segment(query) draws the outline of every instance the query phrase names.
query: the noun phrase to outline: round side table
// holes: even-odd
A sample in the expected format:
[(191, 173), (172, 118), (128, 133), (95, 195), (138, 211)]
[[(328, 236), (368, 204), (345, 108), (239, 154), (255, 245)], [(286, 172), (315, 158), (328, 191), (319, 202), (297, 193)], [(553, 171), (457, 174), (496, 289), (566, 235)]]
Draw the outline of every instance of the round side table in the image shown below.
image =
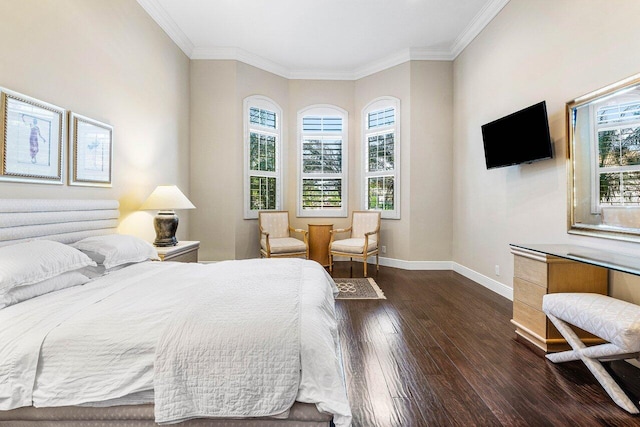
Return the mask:
[(309, 259), (316, 261), (325, 267), (329, 267), (329, 252), (330, 232), (333, 228), (333, 224), (308, 224), (309, 238)]

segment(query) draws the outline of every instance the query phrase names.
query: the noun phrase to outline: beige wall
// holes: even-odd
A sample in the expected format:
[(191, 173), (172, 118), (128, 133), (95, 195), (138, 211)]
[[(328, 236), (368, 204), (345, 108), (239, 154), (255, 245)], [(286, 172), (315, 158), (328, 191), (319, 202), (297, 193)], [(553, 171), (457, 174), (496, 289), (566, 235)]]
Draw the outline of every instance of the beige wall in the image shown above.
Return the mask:
[[(134, 212), (158, 184), (176, 184), (189, 195), (189, 60), (134, 0), (87, 1), (83, 0), (22, 0), (3, 2), (0, 29), (0, 86), (113, 125), (114, 135), (113, 187), (109, 189), (0, 182), (0, 198), (114, 198), (120, 200), (123, 219), (120, 231), (139, 235), (153, 241), (154, 235), (150, 213)], [(188, 213), (179, 213), (181, 220), (178, 237), (187, 238)]]
[[(289, 96), (288, 80), (243, 63), (239, 62), (238, 66), (237, 93), (238, 105), (236, 109), (237, 119), (236, 126), (240, 131), (239, 145), (241, 160), (237, 165), (239, 174), (235, 176), (240, 178), (240, 188), (238, 192), (240, 196), (236, 201), (236, 212), (241, 213), (235, 217), (236, 236), (235, 259), (241, 259), (259, 256), (257, 243), (259, 239), (257, 220), (243, 220), (244, 209), (243, 200), (243, 163), (243, 104), (243, 100), (247, 97), (253, 95), (260, 95), (267, 96), (278, 104), (284, 112), (288, 111), (289, 105)], [(285, 142), (289, 140), (289, 117), (285, 116), (283, 123), (282, 137)], [(295, 171), (293, 176), (290, 168), (285, 167), (283, 177), (285, 183), (295, 180)], [(285, 145), (283, 149), (285, 160), (293, 148)], [(283, 203), (287, 206), (287, 192)]]
[(193, 239), (201, 241), (200, 260), (234, 259), (235, 250), (235, 223), (238, 213), (239, 202), (237, 196), (242, 190), (242, 182), (236, 179), (242, 164), (241, 127), (236, 126), (238, 102), (236, 98), (236, 61), (191, 61), (191, 108), (191, 155), (190, 169), (192, 202), (198, 207), (191, 213), (190, 234)]
[(410, 124), (411, 132), (409, 188), (403, 188), (403, 193), (410, 195), (409, 209), (410, 221), (407, 235), (411, 236), (410, 255), (405, 259), (417, 261), (448, 261), (452, 260), (453, 174), (453, 64), (449, 62), (413, 61), (411, 65), (411, 93)]
[(381, 240), (387, 248), (387, 254), (383, 256), (399, 260), (412, 261), (451, 261), (452, 171), (452, 104), (453, 98), (452, 63), (444, 61), (411, 61), (356, 81), (355, 97), (357, 118), (356, 126), (357, 161), (352, 169), (355, 185), (353, 202), (359, 209), (362, 197), (362, 156), (361, 131), (362, 109), (372, 100), (381, 96), (389, 95), (400, 99), (401, 109), (401, 145), (400, 149), (401, 165), (401, 220), (384, 220), (381, 232)]
[[(191, 146), (192, 152), (190, 169), (192, 194), (192, 200), (199, 208), (192, 212), (190, 234), (193, 238), (201, 241), (200, 260), (242, 259), (258, 256), (258, 239), (257, 220), (243, 220), (243, 116), (242, 111), (244, 98), (253, 95), (263, 95), (273, 99), (285, 112), (288, 105), (288, 83), (285, 79), (240, 62), (226, 61), (193, 60), (191, 70)], [(282, 135), (287, 140), (287, 122)], [(290, 179), (285, 169), (285, 180)]]
[[(356, 81), (288, 80), (240, 62), (195, 60), (191, 67), (191, 196), (198, 209), (191, 214), (190, 235), (202, 241), (200, 254), (201, 260), (214, 260), (255, 257), (259, 255), (257, 220), (243, 220), (243, 99), (251, 95), (264, 95), (278, 103), (283, 109), (283, 150), (284, 208), (290, 212), (292, 226), (304, 228), (311, 223), (333, 223), (335, 228), (349, 226), (350, 218), (296, 218), (297, 164), (297, 111), (316, 104), (333, 104), (349, 113), (349, 140), (348, 201), (349, 211), (361, 209), (361, 169), (362, 155), (361, 132), (362, 109), (374, 99), (383, 96), (395, 96), (401, 100), (402, 203), (400, 220), (383, 220), (381, 238), (388, 250), (386, 257), (404, 260), (451, 260), (451, 182), (452, 64), (448, 62), (409, 62)], [(411, 192), (412, 182), (418, 190)]]
[(412, 172), (411, 151), (411, 116), (412, 98), (411, 85), (412, 69), (410, 61), (399, 65), (356, 81), (355, 90), (355, 99), (357, 116), (353, 122), (356, 134), (355, 144), (357, 148), (355, 153), (356, 160), (351, 170), (353, 188), (351, 200), (354, 204), (352, 209), (363, 209), (362, 203), (363, 193), (366, 189), (362, 176), (363, 172), (362, 119), (362, 111), (371, 101), (382, 96), (393, 96), (400, 100), (400, 216), (399, 220), (391, 219), (382, 221), (380, 236), (381, 242), (387, 249), (387, 253), (380, 256), (398, 259), (411, 260), (413, 255), (411, 249), (412, 236), (410, 232), (410, 227), (412, 215), (411, 206), (411, 176)]
[[(499, 14), (454, 62), (454, 155), (453, 260), (462, 265), (508, 286), (512, 286), (512, 257), (509, 251), (509, 243), (568, 243), (613, 249), (619, 251), (640, 254), (637, 244), (569, 235), (566, 230), (567, 191), (565, 117), (565, 102), (640, 71), (640, 58), (637, 54), (637, 44), (640, 34), (637, 18), (640, 14), (640, 2), (633, 0), (535, 0), (511, 0)], [(547, 102), (551, 134), (555, 144), (555, 159), (527, 165), (487, 170), (484, 163), (480, 125), (542, 100)], [(614, 280), (611, 292), (615, 295), (628, 294), (629, 284)], [(501, 276), (494, 275), (494, 265), (500, 265)]]

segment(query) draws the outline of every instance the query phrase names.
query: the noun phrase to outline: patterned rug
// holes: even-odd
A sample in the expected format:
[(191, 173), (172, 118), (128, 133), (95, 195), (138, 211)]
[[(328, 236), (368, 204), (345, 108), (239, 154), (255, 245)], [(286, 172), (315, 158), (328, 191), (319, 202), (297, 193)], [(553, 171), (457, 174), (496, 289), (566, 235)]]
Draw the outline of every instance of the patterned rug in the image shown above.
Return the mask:
[(340, 292), (336, 299), (386, 299), (382, 291), (375, 282), (373, 278), (333, 278)]

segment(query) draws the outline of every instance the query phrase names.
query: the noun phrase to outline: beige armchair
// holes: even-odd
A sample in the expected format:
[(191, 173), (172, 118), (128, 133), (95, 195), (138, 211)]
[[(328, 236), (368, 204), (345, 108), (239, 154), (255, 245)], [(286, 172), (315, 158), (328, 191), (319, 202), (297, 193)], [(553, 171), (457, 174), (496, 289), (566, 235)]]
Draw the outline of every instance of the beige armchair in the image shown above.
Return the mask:
[[(261, 257), (271, 258), (272, 257), (296, 257), (303, 256), (308, 259), (308, 231), (301, 229), (294, 229), (289, 224), (289, 215), (288, 211), (264, 211), (259, 212), (260, 248)], [(301, 233), (303, 236), (303, 240), (291, 237), (291, 232)]]
[[(376, 271), (379, 271), (379, 233), (381, 216), (380, 212), (370, 211), (353, 211), (351, 226), (347, 228), (331, 230), (331, 237), (329, 245), (329, 257), (330, 271), (332, 274), (333, 268), (333, 256), (340, 256), (349, 257), (352, 262), (354, 257), (363, 259), (363, 264), (364, 276), (367, 277), (367, 257), (376, 254)], [(335, 234), (350, 232), (350, 237), (345, 239), (338, 240), (334, 240)]]

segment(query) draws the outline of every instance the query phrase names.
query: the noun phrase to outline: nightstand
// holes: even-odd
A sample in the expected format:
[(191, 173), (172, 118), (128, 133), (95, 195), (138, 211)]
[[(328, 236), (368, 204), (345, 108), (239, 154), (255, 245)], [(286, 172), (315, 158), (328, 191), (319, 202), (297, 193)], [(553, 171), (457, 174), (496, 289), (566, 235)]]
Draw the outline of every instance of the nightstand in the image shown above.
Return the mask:
[(186, 263), (197, 262), (198, 260), (199, 241), (179, 241), (176, 246), (164, 247), (156, 247), (159, 257), (161, 261), (186, 262)]

